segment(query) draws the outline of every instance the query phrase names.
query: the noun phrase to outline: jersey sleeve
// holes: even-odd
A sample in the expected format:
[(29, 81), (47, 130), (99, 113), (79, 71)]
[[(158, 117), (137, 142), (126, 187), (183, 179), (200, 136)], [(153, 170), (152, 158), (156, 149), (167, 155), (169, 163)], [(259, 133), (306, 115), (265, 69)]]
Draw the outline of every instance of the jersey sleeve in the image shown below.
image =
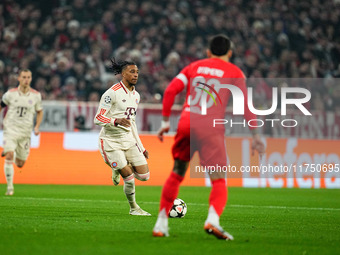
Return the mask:
[(116, 100), (116, 96), (114, 92), (111, 92), (111, 90), (107, 91), (102, 95), (102, 96), (100, 100), (98, 109), (94, 119), (94, 124), (98, 125), (103, 127), (112, 124), (114, 124), (115, 119), (107, 117), (107, 115), (109, 112), (112, 106), (113, 105), (114, 105)]
[[(246, 79), (244, 75), (241, 70), (241, 72), (243, 76), (242, 78), (237, 78), (237, 82), (236, 80), (237, 85), (241, 90), (244, 96), (244, 118), (246, 119), (247, 123), (248, 121), (253, 119), (257, 119), (257, 116), (249, 110), (248, 103), (248, 96), (246, 83)], [(257, 127), (253, 127), (249, 126), (249, 129), (254, 129)]]
[(37, 111), (37, 112), (42, 110), (43, 109), (42, 104), (42, 98), (40, 93), (36, 96), (38, 97), (37, 101), (35, 105), (35, 111)]
[(187, 85), (189, 81), (189, 73), (188, 75), (189, 66), (187, 66), (172, 80), (166, 89), (164, 93), (163, 100), (163, 108), (162, 112), (163, 116), (170, 116), (171, 110), (171, 108), (174, 102), (176, 95), (180, 93)]
[[(135, 118), (132, 118), (131, 121), (131, 131), (136, 141), (138, 146), (142, 151), (144, 154), (145, 149), (140, 139), (138, 132), (137, 125), (136, 126)], [(136, 91), (137, 95), (137, 101), (140, 102), (140, 94), (137, 92)]]
[(2, 102), (8, 106), (10, 102), (10, 95), (7, 91), (3, 96), (2, 98)]

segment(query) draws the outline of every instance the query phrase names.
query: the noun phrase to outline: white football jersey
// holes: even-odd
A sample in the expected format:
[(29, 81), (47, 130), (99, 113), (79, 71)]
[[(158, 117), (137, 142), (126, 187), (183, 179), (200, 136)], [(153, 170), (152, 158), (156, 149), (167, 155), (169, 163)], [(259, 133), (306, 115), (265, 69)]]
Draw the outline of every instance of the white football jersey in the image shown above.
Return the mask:
[(13, 88), (6, 92), (3, 96), (2, 100), (7, 106), (7, 112), (3, 122), (4, 126), (4, 133), (20, 137), (30, 137), (33, 127), (33, 123), (34, 117), (36, 112), (42, 110), (41, 99), (41, 94), (37, 91), (31, 88), (28, 92), (24, 94), (17, 88)]
[(133, 123), (135, 126), (135, 119), (137, 108), (139, 103), (140, 97), (139, 93), (134, 89), (130, 92), (123, 83), (119, 82), (120, 83), (115, 84), (110, 88), (102, 95), (96, 115), (94, 119), (94, 123), (103, 127), (100, 133), (100, 138), (112, 139), (116, 137), (125, 137), (131, 133), (131, 138), (134, 139), (131, 131), (131, 127), (127, 128), (115, 125), (115, 119), (120, 118), (125, 118), (130, 120), (131, 124)]

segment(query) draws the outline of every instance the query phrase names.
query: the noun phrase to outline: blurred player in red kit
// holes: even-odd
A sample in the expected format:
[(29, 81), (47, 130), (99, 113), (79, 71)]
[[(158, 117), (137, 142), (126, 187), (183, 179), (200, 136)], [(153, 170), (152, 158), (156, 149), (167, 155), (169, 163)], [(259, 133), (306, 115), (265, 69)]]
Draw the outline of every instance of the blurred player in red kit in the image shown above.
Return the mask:
[[(163, 121), (157, 137), (163, 142), (163, 134), (169, 131), (170, 126), (169, 119), (172, 105), (177, 94), (186, 88), (186, 99), (179, 122), (174, 144), (172, 150), (174, 165), (172, 172), (164, 184), (161, 197), (159, 214), (153, 230), (153, 236), (160, 237), (168, 236), (168, 214), (178, 194), (180, 186), (194, 152), (199, 151), (201, 166), (227, 165), (226, 149), (224, 136), (225, 132), (225, 125), (220, 125), (216, 128), (212, 128), (212, 122), (214, 118), (224, 119), (225, 111), (230, 95), (229, 90), (220, 89), (217, 96), (221, 105), (211, 104), (206, 105), (207, 114), (203, 113), (201, 96), (203, 90), (210, 93), (215, 92), (214, 85), (223, 82), (232, 83), (242, 91), (244, 96), (244, 116), (246, 120), (256, 119), (256, 115), (249, 112), (244, 73), (236, 66), (229, 62), (232, 55), (231, 42), (228, 37), (221, 35), (216, 35), (210, 41), (207, 53), (208, 58), (194, 62), (185, 67), (171, 82), (164, 93), (163, 104)], [(219, 220), (227, 201), (226, 172), (210, 172), (210, 176), (212, 187), (209, 199), (209, 207), (208, 216), (204, 225), (204, 230), (220, 239), (233, 240), (233, 236), (224, 230), (220, 225)], [(265, 147), (256, 129), (250, 127), (252, 134), (252, 151), (256, 150), (261, 157), (265, 151)]]

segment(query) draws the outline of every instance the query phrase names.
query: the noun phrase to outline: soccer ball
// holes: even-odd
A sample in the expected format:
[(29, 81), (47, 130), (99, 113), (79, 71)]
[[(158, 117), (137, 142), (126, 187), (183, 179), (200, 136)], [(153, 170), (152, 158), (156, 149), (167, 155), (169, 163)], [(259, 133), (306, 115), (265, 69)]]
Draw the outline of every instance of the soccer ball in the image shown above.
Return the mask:
[(174, 203), (169, 213), (169, 217), (172, 218), (183, 218), (187, 212), (187, 206), (185, 202), (181, 199), (177, 198), (174, 201)]

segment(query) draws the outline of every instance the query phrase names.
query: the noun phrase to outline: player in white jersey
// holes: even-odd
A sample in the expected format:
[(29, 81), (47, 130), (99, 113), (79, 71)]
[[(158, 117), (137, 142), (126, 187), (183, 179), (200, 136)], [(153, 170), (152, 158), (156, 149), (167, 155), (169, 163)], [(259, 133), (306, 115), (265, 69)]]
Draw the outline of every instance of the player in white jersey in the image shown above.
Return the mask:
[(115, 74), (122, 74), (122, 79), (119, 83), (115, 84), (102, 95), (99, 105), (97, 113), (94, 119), (94, 123), (102, 127), (99, 137), (99, 146), (101, 154), (106, 164), (110, 166), (112, 170), (112, 179), (114, 184), (118, 186), (121, 174), (124, 181), (124, 191), (130, 206), (130, 215), (143, 215), (148, 216), (152, 215), (141, 209), (136, 202), (135, 197), (135, 178), (142, 181), (147, 181), (149, 178), (149, 170), (146, 160), (148, 157), (148, 151), (146, 151), (139, 137), (135, 121), (136, 112), (140, 99), (139, 93), (134, 89), (138, 79), (138, 68), (134, 62), (125, 61), (116, 63), (113, 59), (112, 64), (112, 68)]
[(7, 183), (7, 190), (6, 195), (13, 195), (14, 193), (13, 181), (14, 175), (13, 161), (20, 168), (24, 166), (29, 154), (30, 148), (31, 133), (33, 128), (33, 120), (36, 113), (36, 123), (34, 127), (34, 134), (39, 135), (39, 128), (43, 117), (43, 113), (41, 103), (41, 94), (37, 91), (31, 88), (30, 86), (32, 79), (32, 74), (30, 70), (27, 69), (20, 71), (18, 79), (19, 86), (8, 91), (3, 95), (1, 103), (0, 110), (7, 107), (7, 112), (3, 124), (4, 128), (3, 133), (3, 149), (2, 156), (5, 156), (4, 170)]

